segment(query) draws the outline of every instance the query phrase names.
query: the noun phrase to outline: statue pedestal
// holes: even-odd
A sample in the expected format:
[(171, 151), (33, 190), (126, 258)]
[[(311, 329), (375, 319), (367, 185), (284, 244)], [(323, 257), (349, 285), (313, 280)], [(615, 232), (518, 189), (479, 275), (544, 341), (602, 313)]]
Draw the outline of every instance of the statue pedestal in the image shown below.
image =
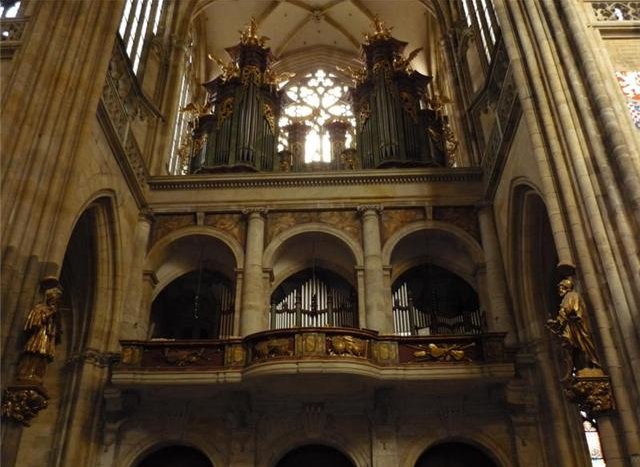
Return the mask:
[(569, 401), (576, 404), (584, 411), (591, 416), (596, 416), (614, 410), (614, 402), (609, 378), (600, 368), (586, 368), (579, 371), (564, 384), (564, 392)]
[(47, 407), (49, 398), (44, 387), (38, 384), (20, 383), (8, 386), (5, 390), (2, 397), (2, 417), (8, 419), (25, 426), (29, 426), (32, 419), (43, 409)]

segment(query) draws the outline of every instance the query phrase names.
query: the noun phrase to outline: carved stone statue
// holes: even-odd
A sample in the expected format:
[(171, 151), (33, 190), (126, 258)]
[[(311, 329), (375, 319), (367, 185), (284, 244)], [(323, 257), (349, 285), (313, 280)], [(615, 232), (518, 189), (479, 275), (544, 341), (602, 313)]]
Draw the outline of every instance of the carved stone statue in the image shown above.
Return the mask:
[(588, 368), (600, 368), (588, 322), (586, 306), (581, 295), (574, 290), (574, 282), (570, 277), (558, 282), (558, 292), (562, 299), (556, 318), (547, 320), (547, 327), (562, 340), (563, 347), (568, 351), (571, 363), (577, 374), (582, 370)]

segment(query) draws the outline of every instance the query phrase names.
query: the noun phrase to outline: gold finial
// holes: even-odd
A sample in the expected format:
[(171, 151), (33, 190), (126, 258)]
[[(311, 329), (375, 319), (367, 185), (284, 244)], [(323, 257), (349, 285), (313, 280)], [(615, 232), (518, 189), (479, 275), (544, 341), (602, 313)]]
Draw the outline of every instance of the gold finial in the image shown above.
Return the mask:
[(257, 31), (257, 23), (254, 17), (251, 17), (250, 23), (246, 27), (244, 31), (239, 31), (241, 35), (241, 43), (245, 45), (258, 45), (264, 48), (265, 42), (270, 39), (265, 36), (258, 36)]
[(365, 34), (365, 41), (367, 44), (371, 42), (376, 40), (387, 39), (391, 38), (391, 31), (394, 27), (386, 27), (383, 21), (379, 17), (379, 16), (375, 14), (372, 25), (374, 29), (374, 34)]

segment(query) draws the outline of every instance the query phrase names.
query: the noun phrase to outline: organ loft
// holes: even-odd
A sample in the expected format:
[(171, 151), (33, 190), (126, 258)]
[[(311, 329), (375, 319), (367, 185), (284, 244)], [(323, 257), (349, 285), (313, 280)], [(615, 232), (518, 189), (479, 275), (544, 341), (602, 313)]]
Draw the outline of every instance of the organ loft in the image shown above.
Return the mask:
[(2, 466), (189, 467), (541, 467), (639, 467), (640, 453), (640, 3), (632, 1), (356, 0), (0, 0), (1, 198)]

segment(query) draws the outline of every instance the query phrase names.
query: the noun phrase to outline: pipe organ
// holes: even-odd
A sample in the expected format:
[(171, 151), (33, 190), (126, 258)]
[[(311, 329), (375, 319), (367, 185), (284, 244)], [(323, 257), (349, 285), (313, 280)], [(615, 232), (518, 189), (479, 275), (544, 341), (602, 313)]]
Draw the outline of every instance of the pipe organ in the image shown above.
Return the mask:
[(332, 163), (304, 163), (305, 136), (309, 122), (299, 118), (282, 130), (289, 134), (288, 147), (278, 153), (279, 120), (285, 103), (290, 101), (278, 84), (293, 77), (292, 73), (275, 74), (271, 67), (273, 56), (265, 45), (266, 37), (257, 35), (257, 26), (254, 18), (242, 34), (240, 43), (226, 50), (231, 60), (227, 63), (212, 56), (223, 71), (220, 75), (204, 85), (208, 94), (206, 105), (189, 104), (194, 122), (192, 136), (190, 169), (192, 173), (209, 173), (247, 171), (270, 171), (346, 170), (393, 167), (444, 166), (451, 163), (457, 143), (444, 112), (440, 97), (427, 91), (432, 78), (412, 69), (409, 64), (420, 50), (415, 50), (405, 57), (403, 53), (407, 43), (392, 37), (381, 21), (375, 18), (373, 34), (367, 34), (363, 45), (364, 65), (362, 69), (340, 69), (354, 78), (355, 85), (348, 93), (355, 119), (355, 147), (345, 147), (345, 122), (329, 122)]
[(414, 305), (412, 294), (405, 282), (398, 289), (393, 292), (393, 327), (396, 334), (403, 336), (423, 335), (428, 336), (439, 334), (482, 334), (484, 327), (484, 312), (478, 309), (468, 311), (452, 315), (445, 315), (439, 314), (432, 310), (418, 308)]
[[(301, 280), (296, 279), (295, 276), (287, 281), (273, 294), (270, 313), (270, 323), (271, 329), (276, 329), (300, 327), (357, 327), (357, 309), (354, 291), (343, 284), (336, 283), (335, 279), (325, 272), (320, 278), (312, 274)], [(290, 289), (288, 293), (284, 294), (284, 289)]]

